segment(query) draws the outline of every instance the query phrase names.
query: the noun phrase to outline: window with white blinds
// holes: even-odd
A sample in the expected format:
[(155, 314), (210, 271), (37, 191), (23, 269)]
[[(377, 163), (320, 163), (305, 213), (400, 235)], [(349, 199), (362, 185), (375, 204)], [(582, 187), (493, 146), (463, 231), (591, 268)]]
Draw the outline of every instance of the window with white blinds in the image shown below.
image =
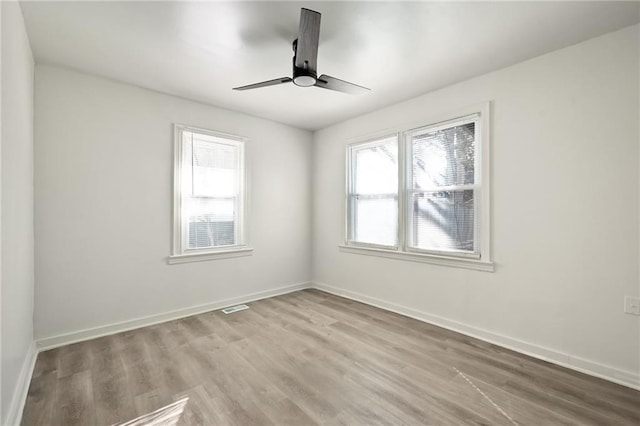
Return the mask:
[(359, 247), (367, 250), (365, 254), (375, 254), (376, 249), (388, 257), (409, 256), (414, 260), (424, 257), (457, 259), (451, 266), (460, 266), (461, 262), (486, 263), (475, 269), (491, 270), (489, 237), (488, 156), (488, 125), (489, 103), (471, 107), (453, 118), (413, 129), (400, 131), (394, 135), (349, 145), (347, 151), (346, 250), (353, 253)]
[(479, 121), (479, 115), (473, 115), (451, 122), (430, 126), (407, 132), (405, 136), (409, 158), (409, 183), (407, 193), (407, 247), (417, 249), (474, 255), (479, 255), (476, 220), (476, 192), (480, 190), (476, 177), (476, 131)]
[(221, 134), (211, 131), (176, 125), (176, 148), (175, 193), (174, 256), (178, 255), (218, 252), (245, 246), (245, 140), (240, 137)]

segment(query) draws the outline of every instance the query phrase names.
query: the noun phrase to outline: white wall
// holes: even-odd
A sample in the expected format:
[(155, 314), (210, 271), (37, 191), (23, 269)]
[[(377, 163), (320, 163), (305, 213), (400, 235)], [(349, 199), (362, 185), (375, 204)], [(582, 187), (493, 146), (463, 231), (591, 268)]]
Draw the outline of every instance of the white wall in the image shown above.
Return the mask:
[[(38, 339), (196, 306), (306, 282), (310, 280), (310, 174), (312, 137), (309, 132), (242, 114), (54, 67), (36, 66), (35, 134), (36, 257), (35, 334)], [(247, 153), (250, 158), (250, 243), (255, 250), (253, 256), (171, 265), (166, 262), (171, 249), (173, 156), (173, 123), (180, 123), (249, 137)]]
[(19, 3), (2, 1), (2, 38), (2, 101), (1, 192), (2, 196), (1, 213), (2, 244), (1, 251), (1, 290), (2, 294), (1, 317), (1, 351), (2, 390), (0, 423), (5, 424), (20, 408), (24, 380), (33, 354), (32, 345), (33, 340), (34, 248), (33, 219), (33, 88), (34, 64)]
[[(313, 279), (341, 293), (408, 311), (437, 322), (550, 358), (639, 385), (639, 317), (623, 314), (623, 295), (638, 295), (639, 134), (638, 123), (638, 26), (634, 26), (439, 90), (317, 132), (314, 137), (313, 193), (314, 213)], [(487, 100), (492, 100), (492, 248), (497, 270), (493, 273), (451, 268), (340, 252), (337, 247), (343, 240), (345, 146), (348, 140), (384, 129)]]

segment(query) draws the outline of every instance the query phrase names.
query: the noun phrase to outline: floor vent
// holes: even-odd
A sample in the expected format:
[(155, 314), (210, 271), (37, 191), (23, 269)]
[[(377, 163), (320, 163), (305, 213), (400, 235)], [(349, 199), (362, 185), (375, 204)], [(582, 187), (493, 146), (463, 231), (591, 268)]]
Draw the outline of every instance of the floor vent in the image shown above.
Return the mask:
[(238, 305), (222, 309), (222, 312), (225, 314), (229, 314), (240, 311), (244, 310), (249, 309), (249, 306), (242, 304), (240, 305)]

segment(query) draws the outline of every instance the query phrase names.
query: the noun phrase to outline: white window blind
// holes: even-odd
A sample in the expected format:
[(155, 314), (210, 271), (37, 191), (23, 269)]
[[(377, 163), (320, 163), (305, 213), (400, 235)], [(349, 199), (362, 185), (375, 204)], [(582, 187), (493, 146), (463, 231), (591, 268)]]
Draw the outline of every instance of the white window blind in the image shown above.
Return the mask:
[(407, 244), (409, 248), (435, 251), (454, 252), (479, 255), (479, 248), (477, 234), (477, 209), (479, 185), (477, 177), (476, 135), (480, 115), (473, 115), (447, 123), (426, 127), (405, 133), (409, 156), (409, 183), (407, 205), (408, 220), (407, 233)]
[(350, 169), (348, 199), (348, 207), (350, 211), (349, 241), (360, 243), (383, 246), (398, 246), (398, 148), (397, 137), (393, 136), (358, 145), (352, 146), (350, 152)]
[(178, 126), (176, 134), (178, 144), (177, 151), (179, 155), (176, 172), (179, 182), (179, 193), (176, 198), (180, 208), (175, 209), (179, 216), (176, 224), (179, 228), (179, 247), (175, 248), (176, 254), (212, 251), (244, 245), (244, 205), (245, 193), (244, 170), (244, 142), (241, 138), (217, 134), (209, 131)]

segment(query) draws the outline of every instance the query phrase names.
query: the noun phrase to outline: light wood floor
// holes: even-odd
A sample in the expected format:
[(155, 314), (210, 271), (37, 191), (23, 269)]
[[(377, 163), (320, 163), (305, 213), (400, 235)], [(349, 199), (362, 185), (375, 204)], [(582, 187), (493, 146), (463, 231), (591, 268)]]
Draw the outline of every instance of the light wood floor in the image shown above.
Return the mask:
[(605, 424), (609, 425), (640, 424), (640, 392), (565, 369), (449, 331), (359, 303), (314, 290), (306, 290), (249, 304), (251, 309), (229, 315), (213, 312), (50, 350), (39, 354), (24, 413), (22, 425), (113, 425), (169, 425), (179, 418), (179, 425), (287, 425), (339, 424), (354, 425), (389, 424), (483, 424), (508, 425)]

